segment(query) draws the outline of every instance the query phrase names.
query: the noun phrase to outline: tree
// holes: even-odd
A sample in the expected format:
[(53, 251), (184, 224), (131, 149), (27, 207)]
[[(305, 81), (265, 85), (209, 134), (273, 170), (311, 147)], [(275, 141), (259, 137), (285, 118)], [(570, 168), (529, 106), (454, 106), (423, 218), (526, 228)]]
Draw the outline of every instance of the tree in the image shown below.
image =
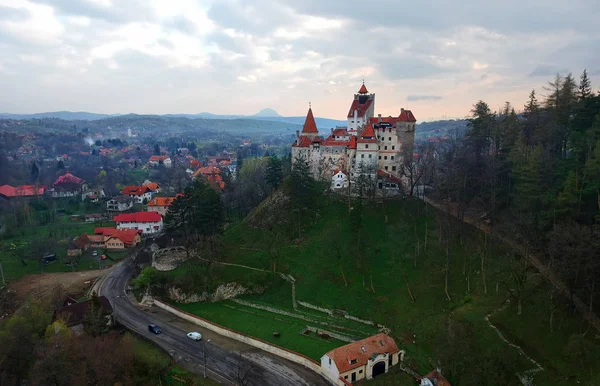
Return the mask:
[(88, 304), (88, 308), (84, 316), (83, 323), (85, 333), (91, 336), (95, 337), (103, 334), (108, 332), (109, 327), (105, 316), (103, 307), (96, 293), (94, 291)]
[(64, 170), (65, 168), (64, 164), (62, 160), (60, 160), (59, 162), (58, 160), (57, 166), (57, 170)]
[(36, 163), (34, 162), (31, 167), (30, 176), (32, 181), (34, 182), (38, 181), (40, 171)]
[(580, 78), (580, 81), (578, 89), (578, 99), (581, 101), (589, 98), (592, 94), (591, 80), (589, 78), (587, 74), (587, 70), (585, 68)]
[(154, 149), (154, 155), (159, 155), (161, 154), (160, 147), (158, 144), (155, 144)]
[(283, 178), (282, 169), (282, 163), (280, 159), (275, 155), (274, 155), (269, 158), (267, 165), (266, 172), (266, 180), (267, 184), (271, 186), (275, 191), (279, 186)]

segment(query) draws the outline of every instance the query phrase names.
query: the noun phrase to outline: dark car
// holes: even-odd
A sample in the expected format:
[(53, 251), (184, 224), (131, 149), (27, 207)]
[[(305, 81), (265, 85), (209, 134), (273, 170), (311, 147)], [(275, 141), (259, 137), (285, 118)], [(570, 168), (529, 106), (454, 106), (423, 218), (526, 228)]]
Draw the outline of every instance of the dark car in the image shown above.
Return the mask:
[(151, 324), (148, 326), (148, 330), (152, 333), (156, 334), (160, 334), (162, 331), (160, 327), (155, 324)]

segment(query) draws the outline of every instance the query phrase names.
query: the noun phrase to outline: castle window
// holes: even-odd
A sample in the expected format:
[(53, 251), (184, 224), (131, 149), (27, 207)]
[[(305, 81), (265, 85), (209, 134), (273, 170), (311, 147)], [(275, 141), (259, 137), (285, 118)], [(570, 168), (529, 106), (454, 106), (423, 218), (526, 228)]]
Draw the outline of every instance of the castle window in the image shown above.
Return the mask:
[(365, 159), (364, 158), (364, 154), (361, 154), (361, 158)]
[(392, 149), (393, 150), (395, 150), (395, 146), (393, 144)]
[(365, 148), (368, 148), (370, 146), (367, 144), (365, 144)]
[(396, 166), (392, 166), (392, 171), (396, 171)]
[(384, 149), (387, 150), (388, 148), (388, 146), (385, 146)]
[(391, 160), (394, 160), (395, 156), (392, 155), (391, 158)]
[(393, 139), (390, 137), (387, 139), (390, 141)]
[(385, 170), (388, 170), (388, 166), (385, 166)]
[(370, 153), (368, 158), (372, 158), (372, 155)]
[(388, 157), (386, 156), (384, 156), (384, 158), (386, 161)]
[(379, 156), (378, 158), (380, 161), (381, 157), (381, 156)]

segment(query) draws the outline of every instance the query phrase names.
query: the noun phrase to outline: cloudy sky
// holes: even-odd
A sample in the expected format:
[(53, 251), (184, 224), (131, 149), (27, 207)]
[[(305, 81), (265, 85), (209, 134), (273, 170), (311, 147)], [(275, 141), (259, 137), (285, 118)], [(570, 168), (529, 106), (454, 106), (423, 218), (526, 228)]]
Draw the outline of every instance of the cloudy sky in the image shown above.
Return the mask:
[(542, 86), (557, 72), (572, 71), (577, 78), (586, 67), (597, 89), (600, 84), (600, 0), (507, 0), (490, 2), (478, 0), (446, 1), (356, 0), (206, 0), (0, 0), (0, 112), (24, 113), (63, 110), (109, 113), (186, 113), (251, 114), (269, 106), (283, 115), (305, 115), (309, 100), (317, 116), (345, 119), (353, 93), (359, 89), (363, 77), (369, 90), (376, 93), (376, 114), (397, 115), (401, 107), (411, 108), (419, 120), (467, 115), (472, 104), (482, 98), (495, 109), (508, 99), (520, 109), (532, 87), (543, 93)]

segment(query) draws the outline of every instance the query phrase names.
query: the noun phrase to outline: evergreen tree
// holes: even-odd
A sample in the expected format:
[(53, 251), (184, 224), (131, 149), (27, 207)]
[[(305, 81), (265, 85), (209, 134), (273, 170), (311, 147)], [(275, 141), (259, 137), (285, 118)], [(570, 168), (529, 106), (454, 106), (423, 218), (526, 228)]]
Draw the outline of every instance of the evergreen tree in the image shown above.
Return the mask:
[(64, 164), (62, 160), (60, 160), (59, 162), (58, 160), (57, 166), (57, 170), (64, 170), (65, 168)]
[(310, 218), (314, 208), (316, 192), (315, 186), (315, 182), (311, 175), (309, 165), (304, 157), (297, 157), (294, 161), (290, 181), (290, 201), (292, 209), (295, 230), (299, 237), (304, 226)]
[(36, 163), (34, 162), (32, 165), (30, 173), (31, 179), (34, 183), (35, 182), (38, 180), (39, 176), (39, 169)]
[(154, 155), (159, 155), (161, 154), (160, 150), (160, 146), (157, 144), (155, 144), (154, 149)]
[(587, 70), (585, 68), (580, 78), (580, 82), (578, 90), (578, 97), (580, 101), (582, 101), (588, 99), (592, 94), (592, 90), (591, 81), (589, 78), (587, 74)]
[(271, 186), (274, 190), (277, 189), (281, 182), (283, 177), (282, 170), (282, 162), (276, 155), (272, 155), (269, 159), (266, 170), (266, 180), (267, 184)]

